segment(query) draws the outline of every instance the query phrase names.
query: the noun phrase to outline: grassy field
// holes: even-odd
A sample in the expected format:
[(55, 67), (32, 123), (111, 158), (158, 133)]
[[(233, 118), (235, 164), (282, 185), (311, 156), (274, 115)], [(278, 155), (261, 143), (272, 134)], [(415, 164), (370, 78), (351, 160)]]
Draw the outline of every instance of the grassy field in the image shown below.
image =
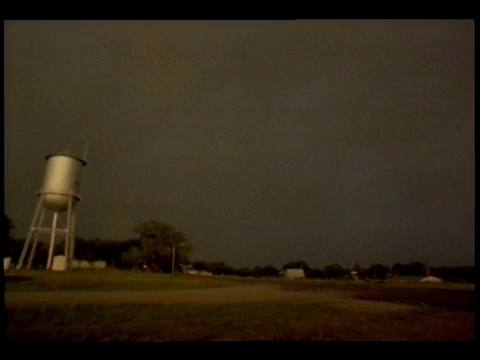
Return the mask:
[(142, 342), (149, 341), (208, 340), (222, 341), (253, 340), (291, 341), (296, 340), (474, 340), (474, 290), (472, 285), (452, 284), (420, 284), (416, 281), (378, 283), (374, 282), (295, 280), (275, 279), (252, 279), (155, 274), (132, 272), (87, 270), (74, 272), (12, 271), (7, 273), (5, 297), (8, 325), (7, 330), (8, 340), (12, 342), (39, 341), (83, 341), (102, 342), (121, 341)]
[(227, 282), (221, 280), (221, 278), (210, 279), (203, 277), (183, 277), (164, 275), (142, 272), (133, 272), (109, 270), (83, 270), (68, 272), (48, 272), (36, 270), (24, 270), (8, 273), (6, 277), (6, 291), (68, 291), (72, 290), (85, 291), (104, 291), (127, 290), (131, 291), (140, 290), (164, 290), (204, 288), (221, 286), (225, 286)]

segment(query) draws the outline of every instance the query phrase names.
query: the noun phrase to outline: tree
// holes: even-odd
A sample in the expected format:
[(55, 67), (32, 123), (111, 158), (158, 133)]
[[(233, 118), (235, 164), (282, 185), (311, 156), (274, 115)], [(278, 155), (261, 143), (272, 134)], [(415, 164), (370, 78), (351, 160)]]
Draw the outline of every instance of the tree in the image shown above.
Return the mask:
[(332, 264), (325, 267), (325, 275), (327, 279), (331, 279), (344, 277), (348, 272), (348, 271), (344, 269), (341, 265), (337, 264)]
[(252, 271), (251, 269), (246, 267), (242, 267), (242, 268), (235, 270), (235, 275), (242, 277), (248, 277), (252, 276)]
[(311, 272), (310, 277), (313, 279), (324, 279), (325, 277), (325, 273), (322, 269), (314, 268), (316, 269), (312, 269)]
[(140, 247), (132, 247), (126, 252), (122, 253), (121, 258), (120, 260), (125, 263), (129, 264), (135, 268), (144, 268), (142, 267), (147, 265), (144, 263), (145, 259), (145, 255), (142, 248)]
[(355, 272), (360, 273), (362, 270), (362, 268), (358, 262), (359, 261), (355, 261), (355, 262), (351, 269), (353, 271), (357, 271)]
[(256, 278), (262, 277), (262, 272), (263, 268), (262, 267), (257, 265), (257, 266), (254, 267), (252, 271), (252, 276), (254, 277), (258, 277)]
[(215, 275), (233, 275), (235, 271), (233, 268), (229, 267), (223, 262), (212, 262), (206, 265), (206, 270), (214, 274)]
[(95, 241), (89, 241), (83, 238), (76, 238), (75, 243), (75, 258), (79, 260), (92, 261), (99, 259), (98, 255), (98, 248), (94, 245), (98, 245), (93, 242)]
[(274, 267), (270, 265), (268, 265), (264, 267), (260, 266), (255, 266), (252, 271), (252, 276), (255, 277), (274, 277), (278, 275), (279, 271), (279, 270)]
[(413, 270), (413, 275), (416, 276), (425, 276), (427, 275), (427, 271), (426, 267), (424, 263), (417, 261), (413, 261), (415, 262), (411, 262), (410, 264)]
[(269, 265), (266, 266), (262, 268), (262, 276), (265, 277), (274, 277), (278, 275), (279, 271), (278, 269), (273, 266)]
[(392, 270), (395, 275), (401, 276), (403, 272), (403, 266), (402, 264), (397, 262), (392, 266)]
[(206, 261), (195, 261), (192, 263), (193, 269), (194, 269), (198, 271), (207, 271), (209, 267)]
[(189, 255), (193, 248), (183, 233), (178, 231), (174, 226), (154, 220), (141, 223), (134, 227), (133, 231), (140, 235), (140, 240), (141, 244), (137, 250), (129, 250), (122, 258), (123, 261), (131, 260), (134, 266), (141, 264), (145, 265), (150, 269), (154, 271), (171, 272), (172, 268), (172, 260), (174, 257), (174, 268), (178, 268), (180, 263), (189, 263)]
[(412, 263), (408, 264), (395, 263), (392, 267), (392, 269), (395, 274), (399, 276), (414, 276), (415, 274), (415, 270), (413, 266), (412, 267)]
[(436, 276), (449, 281), (456, 282), (468, 282), (474, 284), (475, 282), (475, 266), (450, 267), (442, 266), (440, 267), (432, 267), (431, 272), (433, 276)]
[(370, 278), (374, 279), (383, 280), (387, 278), (387, 276), (389, 269), (388, 267), (382, 264), (376, 264), (372, 265), (365, 271), (367, 276)]

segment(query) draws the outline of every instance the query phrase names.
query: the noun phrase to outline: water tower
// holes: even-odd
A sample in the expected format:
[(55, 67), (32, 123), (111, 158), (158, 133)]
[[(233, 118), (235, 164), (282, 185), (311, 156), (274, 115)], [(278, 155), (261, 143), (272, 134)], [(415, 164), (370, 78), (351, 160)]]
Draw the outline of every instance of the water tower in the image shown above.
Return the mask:
[[(86, 160), (76, 156), (69, 151), (65, 151), (46, 156), (46, 169), (42, 188), (37, 192), (38, 200), (29, 231), (16, 269), (21, 269), (23, 265), (30, 244), (33, 237), (33, 241), (27, 265), (27, 269), (31, 268), (40, 234), (46, 234), (50, 235), (50, 240), (48, 258), (46, 269), (51, 271), (53, 264), (53, 260), (55, 240), (57, 235), (62, 235), (65, 241), (64, 254), (64, 264), (60, 264), (58, 270), (71, 269), (74, 251), (75, 207), (76, 203), (80, 201), (79, 188), (79, 179), (83, 168), (86, 164)], [(51, 225), (43, 226), (47, 214), (53, 214)], [(65, 228), (59, 227), (59, 219), (62, 213), (65, 218)]]

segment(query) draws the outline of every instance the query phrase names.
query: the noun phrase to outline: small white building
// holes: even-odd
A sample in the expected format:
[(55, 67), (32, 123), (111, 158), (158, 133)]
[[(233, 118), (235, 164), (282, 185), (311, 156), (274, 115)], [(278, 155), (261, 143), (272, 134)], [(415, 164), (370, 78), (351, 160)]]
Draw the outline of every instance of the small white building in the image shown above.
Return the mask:
[(87, 260), (82, 260), (80, 263), (80, 268), (83, 269), (90, 269), (91, 267), (91, 266), (90, 262), (86, 261)]
[(6, 257), (3, 262), (4, 266), (4, 270), (6, 270), (10, 269), (12, 265), (12, 261), (11, 257)]
[(285, 272), (285, 278), (290, 279), (292, 279), (305, 278), (305, 274), (303, 269), (287, 269)]
[(66, 260), (65, 256), (61, 255), (58, 255), (53, 258), (52, 270), (55, 271), (65, 271), (66, 269)]
[(93, 262), (93, 268), (98, 269), (105, 269), (106, 267), (106, 261), (100, 260), (98, 260)]

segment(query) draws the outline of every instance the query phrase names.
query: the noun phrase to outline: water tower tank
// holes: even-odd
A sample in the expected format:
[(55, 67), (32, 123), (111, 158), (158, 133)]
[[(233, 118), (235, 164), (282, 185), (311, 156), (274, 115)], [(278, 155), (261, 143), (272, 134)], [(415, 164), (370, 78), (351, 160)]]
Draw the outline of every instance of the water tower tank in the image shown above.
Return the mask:
[(68, 209), (69, 198), (72, 197), (73, 202), (72, 207), (76, 202), (80, 200), (79, 189), (79, 181), (81, 172), (86, 163), (86, 161), (78, 157), (67, 151), (58, 153), (46, 156), (47, 164), (42, 188), (38, 193), (44, 195), (43, 203), (46, 208), (56, 212), (62, 212)]

